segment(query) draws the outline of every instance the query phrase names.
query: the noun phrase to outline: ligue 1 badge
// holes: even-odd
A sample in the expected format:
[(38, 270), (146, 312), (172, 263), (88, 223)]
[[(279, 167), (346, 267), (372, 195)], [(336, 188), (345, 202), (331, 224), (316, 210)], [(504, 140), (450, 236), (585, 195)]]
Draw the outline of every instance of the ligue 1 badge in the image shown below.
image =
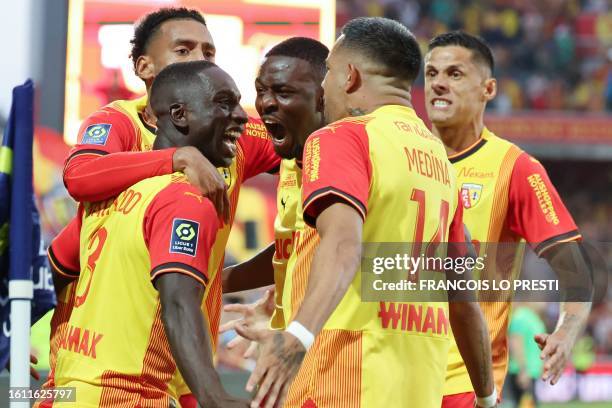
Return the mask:
[(468, 209), (473, 207), (477, 204), (480, 199), (482, 192), (483, 186), (479, 184), (471, 183), (463, 183), (461, 189), (461, 197), (463, 204), (464, 208)]
[(198, 233), (199, 229), (199, 223), (195, 221), (186, 219), (175, 218), (173, 222), (171, 234), (170, 248), (169, 253), (178, 253), (188, 255), (195, 257), (197, 252)]
[(92, 124), (86, 128), (83, 134), (81, 144), (92, 144), (101, 146), (105, 145), (112, 126), (111, 124)]

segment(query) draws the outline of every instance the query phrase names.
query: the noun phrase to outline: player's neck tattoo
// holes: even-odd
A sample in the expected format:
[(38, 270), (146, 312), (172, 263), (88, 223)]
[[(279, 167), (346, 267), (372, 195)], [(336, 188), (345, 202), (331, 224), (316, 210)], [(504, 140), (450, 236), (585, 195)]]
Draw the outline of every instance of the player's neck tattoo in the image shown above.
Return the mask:
[(351, 117), (352, 116), (362, 116), (366, 114), (365, 110), (364, 110), (360, 108), (349, 108), (348, 111)]

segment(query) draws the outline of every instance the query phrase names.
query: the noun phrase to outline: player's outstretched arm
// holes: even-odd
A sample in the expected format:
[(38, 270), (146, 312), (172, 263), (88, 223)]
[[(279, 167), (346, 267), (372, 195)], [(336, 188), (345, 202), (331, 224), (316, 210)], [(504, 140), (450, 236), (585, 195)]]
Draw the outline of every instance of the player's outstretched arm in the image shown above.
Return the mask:
[[(541, 164), (524, 152), (517, 160), (514, 167), (510, 185), (507, 222), (513, 232), (522, 237), (531, 245), (539, 256), (545, 258), (557, 275), (561, 288), (565, 289), (566, 295), (555, 331), (549, 335), (544, 333), (535, 337), (535, 341), (542, 350), (541, 357), (544, 361), (542, 379), (553, 384), (557, 382), (563, 371), (576, 341), (582, 332), (590, 311), (593, 288), (592, 264), (586, 252), (578, 241), (581, 237), (573, 219)], [(542, 206), (542, 196), (547, 198), (545, 210)]]
[(557, 273), (561, 287), (567, 290), (567, 301), (561, 303), (559, 318), (554, 332), (550, 335), (545, 333), (536, 336), (535, 340), (542, 351), (541, 359), (545, 360), (542, 373), (542, 380), (547, 381), (554, 385), (561, 376), (570, 357), (572, 349), (585, 327), (591, 308), (591, 301), (593, 290), (593, 279), (590, 262), (587, 253), (582, 248), (580, 242), (569, 242), (551, 246), (540, 255), (548, 260), (550, 267)]
[(207, 323), (202, 314), (200, 307), (205, 289), (202, 284), (189, 276), (177, 273), (167, 273), (158, 277), (155, 281), (155, 285), (159, 292), (162, 311), (162, 318), (166, 334), (174, 357), (178, 367), (184, 379), (201, 406), (210, 407), (243, 407), (248, 407), (248, 403), (233, 397), (226, 393), (221, 383), (219, 376), (214, 367), (212, 350)]
[(270, 285), (274, 283), (274, 270), (272, 264), (275, 248), (274, 242), (249, 259), (241, 263), (224, 268), (222, 277), (223, 283), (223, 293), (227, 293), (236, 292), (258, 288)]
[(323, 210), (317, 218), (316, 225), (320, 238), (320, 242), (313, 259), (305, 297), (293, 321), (289, 325), (286, 331), (278, 331), (264, 340), (256, 368), (247, 383), (247, 390), (250, 391), (259, 383), (259, 389), (250, 406), (258, 408), (265, 397), (265, 408), (270, 408), (282, 405), (289, 387), (301, 365), (306, 351), (302, 338), (298, 340), (292, 327), (302, 327), (302, 331), (310, 332), (309, 336), (316, 336), (320, 331), (347, 291), (359, 266), (362, 248), (361, 243), (363, 220), (355, 208), (342, 202), (336, 202)]
[[(477, 397), (484, 398), (490, 396), (495, 392), (492, 366), (491, 347), (487, 327), (480, 308), (477, 302), (461, 301), (449, 302), (450, 322), (455, 339), (461, 355), (466, 365), (473, 386)], [(488, 406), (496, 406), (492, 404)]]

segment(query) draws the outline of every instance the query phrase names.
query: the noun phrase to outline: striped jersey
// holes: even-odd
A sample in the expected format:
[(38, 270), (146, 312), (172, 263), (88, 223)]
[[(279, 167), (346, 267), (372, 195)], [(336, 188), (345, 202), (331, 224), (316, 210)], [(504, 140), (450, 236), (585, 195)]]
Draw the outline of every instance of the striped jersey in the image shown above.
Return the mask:
[(294, 244), (299, 233), (298, 225), (303, 225), (301, 194), (302, 178), (302, 171), (295, 159), (283, 159), (281, 163), (277, 191), (277, 214), (274, 223), (275, 250), (273, 260), (275, 291), (275, 308), (271, 320), (271, 328), (276, 329), (284, 329), (285, 323), (282, 306), (282, 300), (287, 263), (294, 250)]
[[(80, 127), (78, 144), (72, 150), (68, 160), (79, 155), (86, 155), (97, 156), (118, 151), (146, 151), (151, 150), (155, 136), (155, 130), (145, 125), (139, 116), (147, 104), (146, 96), (133, 100), (121, 100), (115, 101), (105, 106), (88, 117)], [(79, 259), (79, 239), (81, 219), (76, 216), (58, 235), (48, 248), (48, 260), (56, 272), (69, 278), (77, 278), (80, 272)], [(50, 370), (48, 380), (43, 384), (43, 388), (54, 388), (54, 380), (55, 364), (60, 338), (66, 335), (67, 323), (73, 308), (75, 284), (74, 282), (67, 285), (66, 289), (58, 296), (57, 303), (51, 321), (50, 354), (49, 362)]]
[[(195, 279), (208, 289), (209, 282), (214, 281), (217, 271), (209, 268), (209, 260), (219, 223), (214, 207), (208, 199), (203, 198), (181, 173), (155, 177), (139, 182), (114, 199), (101, 202), (84, 204), (80, 237), (81, 249), (81, 273), (76, 283), (73, 309), (67, 324), (68, 328), (60, 339), (56, 365), (55, 382), (57, 387), (75, 387), (78, 405), (84, 407), (105, 407), (132, 406), (167, 407), (180, 396), (175, 385), (182, 382), (167, 339), (161, 317), (160, 299), (154, 284), (156, 278), (166, 273), (182, 273)], [(61, 403), (56, 402), (52, 405), (62, 407)]]
[[(499, 276), (519, 276), (525, 240), (539, 255), (552, 245), (561, 242), (579, 239), (580, 235), (574, 222), (540, 163), (515, 145), (496, 136), (485, 127), (479, 140), (467, 149), (448, 158), (455, 168), (464, 212), (464, 222), (470, 232), (472, 241), (482, 257), (486, 251), (486, 270)], [(499, 394), (502, 388), (508, 365), (508, 349), (507, 332), (511, 305), (509, 301), (480, 302), (487, 323), (492, 344), (492, 354), (495, 383)], [(450, 349), (444, 396), (473, 390), (466, 368), (453, 338)], [(505, 245), (494, 245), (501, 242)]]
[[(81, 124), (79, 143), (72, 149), (70, 159), (79, 155), (99, 156), (117, 152), (144, 151), (152, 149), (156, 130), (146, 125), (140, 118), (148, 100), (144, 97), (139, 99), (115, 101), (92, 114)], [(225, 248), (235, 214), (241, 186), (244, 181), (262, 172), (276, 172), (281, 160), (276, 154), (264, 125), (259, 119), (250, 118), (244, 132), (238, 140), (236, 156), (229, 167), (218, 169), (228, 187), (227, 191), (230, 201), (230, 223), (224, 226), (218, 233), (209, 262), (209, 270), (220, 271), (223, 267)], [(49, 246), (49, 258), (55, 270), (70, 277), (78, 276), (79, 266), (79, 242), (75, 237), (79, 236), (79, 220), (75, 218)], [(63, 300), (58, 298), (58, 306), (54, 312), (52, 323), (50, 345), (50, 374), (45, 386), (53, 388), (54, 361), (58, 346), (58, 334), (67, 329), (66, 322), (70, 315), (72, 308), (71, 285), (66, 289)], [(221, 274), (215, 274), (215, 279), (208, 287), (206, 301), (204, 306), (213, 334), (213, 346), (216, 345), (222, 300)], [(124, 174), (130, 169), (123, 169)], [(133, 164), (138, 168), (138, 162)]]
[[(411, 108), (388, 104), (365, 116), (342, 119), (312, 134), (306, 143), (302, 181), (304, 220), (310, 226), (304, 226), (289, 262), (284, 290), (283, 302), (286, 322), (290, 322), (299, 308), (305, 293), (313, 254), (320, 242), (314, 226), (323, 201), (334, 198), (352, 206), (364, 219), (363, 243), (465, 241), (454, 172), (441, 142), (433, 136)], [(361, 271), (358, 270), (348, 290), (306, 354), (303, 364), (288, 392), (286, 407), (400, 407), (412, 406), (440, 408), (449, 342), (448, 303), (362, 302)]]

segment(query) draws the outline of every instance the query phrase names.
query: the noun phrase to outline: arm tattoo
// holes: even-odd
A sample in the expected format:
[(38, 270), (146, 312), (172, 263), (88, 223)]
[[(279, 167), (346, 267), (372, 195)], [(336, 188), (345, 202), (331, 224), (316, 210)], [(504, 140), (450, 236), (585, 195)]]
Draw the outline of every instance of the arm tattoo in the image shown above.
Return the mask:
[(564, 318), (563, 322), (560, 326), (568, 330), (573, 329), (577, 329), (576, 325), (580, 322), (578, 316), (572, 313), (567, 313)]
[(303, 359), (305, 355), (305, 351), (301, 350), (297, 352), (290, 350), (285, 350), (285, 340), (281, 332), (277, 332), (274, 336), (273, 342), (274, 346), (273, 354), (280, 360), (288, 363), (289, 367), (294, 368), (299, 368)]

